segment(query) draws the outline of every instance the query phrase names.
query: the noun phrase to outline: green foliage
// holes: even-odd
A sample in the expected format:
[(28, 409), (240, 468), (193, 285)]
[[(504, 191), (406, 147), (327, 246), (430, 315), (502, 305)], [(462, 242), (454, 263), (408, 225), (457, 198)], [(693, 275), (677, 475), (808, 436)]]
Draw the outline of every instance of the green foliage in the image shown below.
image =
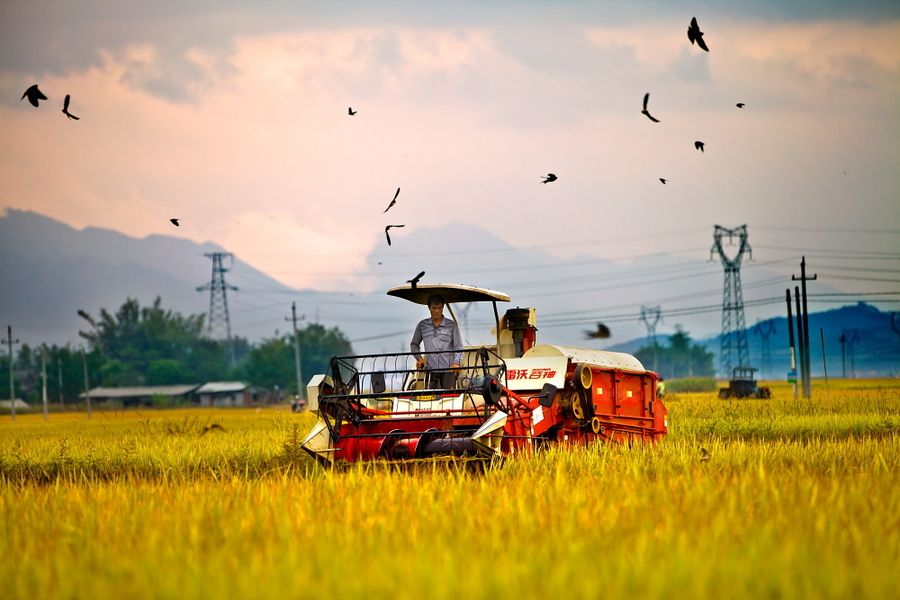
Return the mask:
[[(102, 308), (98, 320), (83, 311), (78, 311), (90, 327), (87, 331), (79, 331), (79, 335), (86, 339), (94, 351), (102, 354), (104, 363), (100, 370), (102, 385), (116, 386), (160, 385), (174, 383), (187, 383), (230, 378), (231, 374), (230, 358), (224, 343), (203, 337), (204, 316), (200, 314), (187, 316), (162, 308), (159, 296), (150, 307), (141, 307), (136, 299), (128, 298), (114, 314)], [(239, 338), (235, 341), (236, 355), (245, 355), (250, 347), (247, 341)]]
[(676, 325), (676, 332), (669, 337), (669, 345), (645, 346), (638, 350), (635, 355), (646, 368), (657, 371), (666, 379), (692, 377), (711, 377), (715, 375), (714, 364), (714, 355), (701, 346), (693, 344), (689, 334), (682, 329), (680, 325)]
[(148, 385), (171, 385), (184, 383), (190, 381), (190, 373), (183, 363), (173, 359), (157, 359), (149, 363), (146, 376), (146, 381)]
[[(48, 402), (62, 404), (78, 402), (78, 395), (84, 391), (84, 382), (82, 356), (79, 349), (68, 346), (43, 346), (33, 349), (24, 344), (17, 354), (14, 368), (16, 396), (31, 404), (41, 402), (41, 353), (46, 355)], [(99, 385), (103, 360), (98, 352), (90, 352), (86, 355), (91, 386)], [(0, 356), (0, 397), (6, 398), (9, 394), (9, 364), (7, 356)]]
[[(266, 340), (249, 352), (244, 365), (244, 373), (247, 380), (254, 385), (270, 389), (277, 387), (296, 393), (296, 377), (292, 334), (288, 334)], [(352, 354), (352, 345), (338, 328), (327, 329), (319, 324), (312, 324), (298, 331), (301, 351), (301, 370), (305, 384), (313, 374), (325, 372), (332, 356)]]
[[(203, 315), (183, 316), (179, 313), (163, 309), (159, 297), (148, 307), (141, 307), (137, 300), (129, 298), (114, 314), (102, 308), (98, 320), (83, 311), (78, 311), (89, 327), (78, 333), (88, 342), (90, 349), (86, 356), (91, 388), (100, 385), (113, 387), (180, 384), (243, 378), (257, 386), (295, 391), (296, 385), (292, 335), (265, 340), (255, 348), (244, 338), (232, 338), (238, 366), (233, 369), (230, 364), (230, 353), (224, 343), (203, 337)], [(17, 396), (33, 404), (41, 400), (41, 356), (46, 354), (48, 398), (51, 403), (74, 403), (85, 389), (81, 349), (69, 347), (45, 346), (33, 348), (24, 343), (18, 350), (13, 367)], [(317, 323), (299, 331), (304, 380), (326, 369), (331, 355), (352, 354), (351, 344), (338, 328), (327, 329)], [(9, 364), (7, 356), (0, 355), (0, 398), (9, 395)]]
[(686, 378), (667, 380), (665, 382), (666, 393), (710, 392), (716, 390), (717, 386), (715, 378), (711, 377), (695, 377), (693, 378)]

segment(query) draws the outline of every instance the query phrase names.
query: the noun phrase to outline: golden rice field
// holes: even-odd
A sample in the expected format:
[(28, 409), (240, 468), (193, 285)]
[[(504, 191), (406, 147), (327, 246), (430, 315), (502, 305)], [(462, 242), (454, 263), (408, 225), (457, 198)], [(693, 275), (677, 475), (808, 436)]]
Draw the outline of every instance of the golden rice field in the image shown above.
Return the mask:
[(771, 401), (720, 401), (707, 393), (668, 398), (671, 432), (657, 447), (562, 449), (509, 461), (481, 475), (438, 462), (406, 472), (371, 466), (329, 473), (313, 465), (297, 448), (314, 417), (269, 408), (95, 413), (90, 421), (80, 414), (31, 415), (0, 419), (0, 594), (5, 598), (432, 598), (686, 598), (709, 597), (824, 598), (896, 598), (900, 575), (900, 380), (832, 383), (827, 393), (817, 384), (812, 402), (791, 400), (788, 388), (779, 385)]

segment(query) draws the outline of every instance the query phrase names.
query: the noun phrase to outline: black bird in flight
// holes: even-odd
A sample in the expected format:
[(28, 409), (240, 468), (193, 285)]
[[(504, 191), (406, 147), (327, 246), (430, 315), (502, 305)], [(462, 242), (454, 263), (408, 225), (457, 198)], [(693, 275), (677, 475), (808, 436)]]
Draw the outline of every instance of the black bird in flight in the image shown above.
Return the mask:
[(386, 209), (382, 213), (386, 213), (390, 208), (394, 206), (397, 200), (397, 198), (400, 192), (400, 188), (398, 187), (393, 198)]
[(659, 181), (663, 184), (665, 185), (667, 182), (668, 181), (664, 178), (659, 178)]
[(34, 84), (27, 89), (23, 94), (20, 100), (27, 97), (29, 102), (35, 107), (39, 107), (39, 100), (49, 100), (38, 88), (38, 84)]
[(411, 284), (412, 289), (416, 289), (417, 285), (417, 284), (421, 278), (425, 275), (425, 271), (421, 271), (423, 272), (418, 273), (415, 277), (410, 280), (406, 280), (408, 281), (406, 282)]
[(641, 113), (648, 117), (652, 121), (658, 123), (661, 122), (649, 113), (647, 108), (649, 97), (649, 92), (645, 94), (643, 101), (643, 108)]
[(704, 142), (700, 141), (695, 141), (694, 143), (695, 149), (699, 150), (704, 153)]
[(201, 437), (206, 434), (214, 430), (225, 431), (224, 427), (217, 423), (209, 423), (211, 424), (206, 424), (200, 434)]
[(696, 43), (700, 48), (707, 52), (710, 52), (703, 38), (704, 33), (699, 28), (696, 17), (693, 17), (687, 32), (688, 38), (692, 44)]
[(348, 114), (349, 116), (353, 116), (357, 114), (358, 111), (355, 111), (351, 108), (353, 107), (348, 107)]
[(406, 226), (402, 224), (398, 225), (387, 225), (385, 228), (385, 233), (388, 245), (390, 246), (391, 244), (391, 239), (389, 233), (389, 229), (396, 227), (398, 228)]
[(552, 173), (548, 173), (545, 177), (542, 183), (547, 184), (545, 183), (553, 182), (557, 180), (557, 176), (556, 175)]
[(168, 220), (175, 226), (178, 227), (180, 226), (178, 218), (172, 218)]
[(745, 103), (741, 102), (737, 102), (739, 103), (736, 103), (736, 107), (740, 109), (744, 108), (745, 107)]
[(65, 114), (69, 119), (78, 120), (80, 118), (70, 113), (68, 110), (70, 102), (70, 95), (66, 94), (64, 101), (64, 106), (62, 110), (63, 114)]
[(593, 331), (589, 330), (583, 331), (588, 339), (602, 339), (609, 338), (611, 334), (609, 328), (605, 325), (601, 323), (597, 323), (597, 329)]

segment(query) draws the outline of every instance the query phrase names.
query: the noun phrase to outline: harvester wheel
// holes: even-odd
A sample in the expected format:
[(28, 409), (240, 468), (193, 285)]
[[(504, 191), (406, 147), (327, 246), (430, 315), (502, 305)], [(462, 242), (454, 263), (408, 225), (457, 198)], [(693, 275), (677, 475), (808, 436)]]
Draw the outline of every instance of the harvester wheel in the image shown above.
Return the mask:
[(592, 373), (591, 369), (588, 365), (578, 364), (575, 369), (574, 374), (574, 382), (583, 390), (590, 390), (592, 383)]
[(501, 392), (499, 380), (495, 376), (491, 376), (486, 378), (482, 387), (482, 394), (486, 404), (499, 406), (499, 401), (501, 396)]
[(591, 420), (591, 428), (594, 434), (600, 434), (604, 431), (601, 423), (598, 417), (593, 417)]
[(580, 398), (576, 397), (573, 401), (572, 407), (574, 415), (576, 419), (581, 420), (584, 418), (584, 411), (581, 402)]

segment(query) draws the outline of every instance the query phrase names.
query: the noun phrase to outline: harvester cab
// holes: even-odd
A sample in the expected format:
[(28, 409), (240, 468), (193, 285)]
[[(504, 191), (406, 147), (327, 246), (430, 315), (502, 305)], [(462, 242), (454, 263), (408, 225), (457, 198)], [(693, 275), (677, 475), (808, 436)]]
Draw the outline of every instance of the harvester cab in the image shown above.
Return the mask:
[[(308, 386), (309, 407), (320, 417), (301, 446), (324, 465), (375, 459), (396, 460), (419, 459), (442, 455), (488, 460), (532, 449), (547, 443), (585, 444), (594, 440), (612, 442), (655, 441), (667, 433), (667, 411), (655, 392), (659, 376), (645, 369), (635, 357), (626, 354), (537, 344), (537, 317), (534, 308), (512, 308), (500, 316), (496, 303), (509, 301), (509, 296), (498, 291), (457, 284), (422, 284), (392, 288), (386, 293), (424, 306), (431, 295), (441, 295), (454, 321), (453, 303), (491, 302), (495, 319), (494, 344), (463, 348), (459, 367), (428, 369), (428, 355), (441, 352), (371, 354), (332, 357), (328, 373), (314, 376)], [(416, 365), (417, 354), (427, 359), (424, 369)]]

